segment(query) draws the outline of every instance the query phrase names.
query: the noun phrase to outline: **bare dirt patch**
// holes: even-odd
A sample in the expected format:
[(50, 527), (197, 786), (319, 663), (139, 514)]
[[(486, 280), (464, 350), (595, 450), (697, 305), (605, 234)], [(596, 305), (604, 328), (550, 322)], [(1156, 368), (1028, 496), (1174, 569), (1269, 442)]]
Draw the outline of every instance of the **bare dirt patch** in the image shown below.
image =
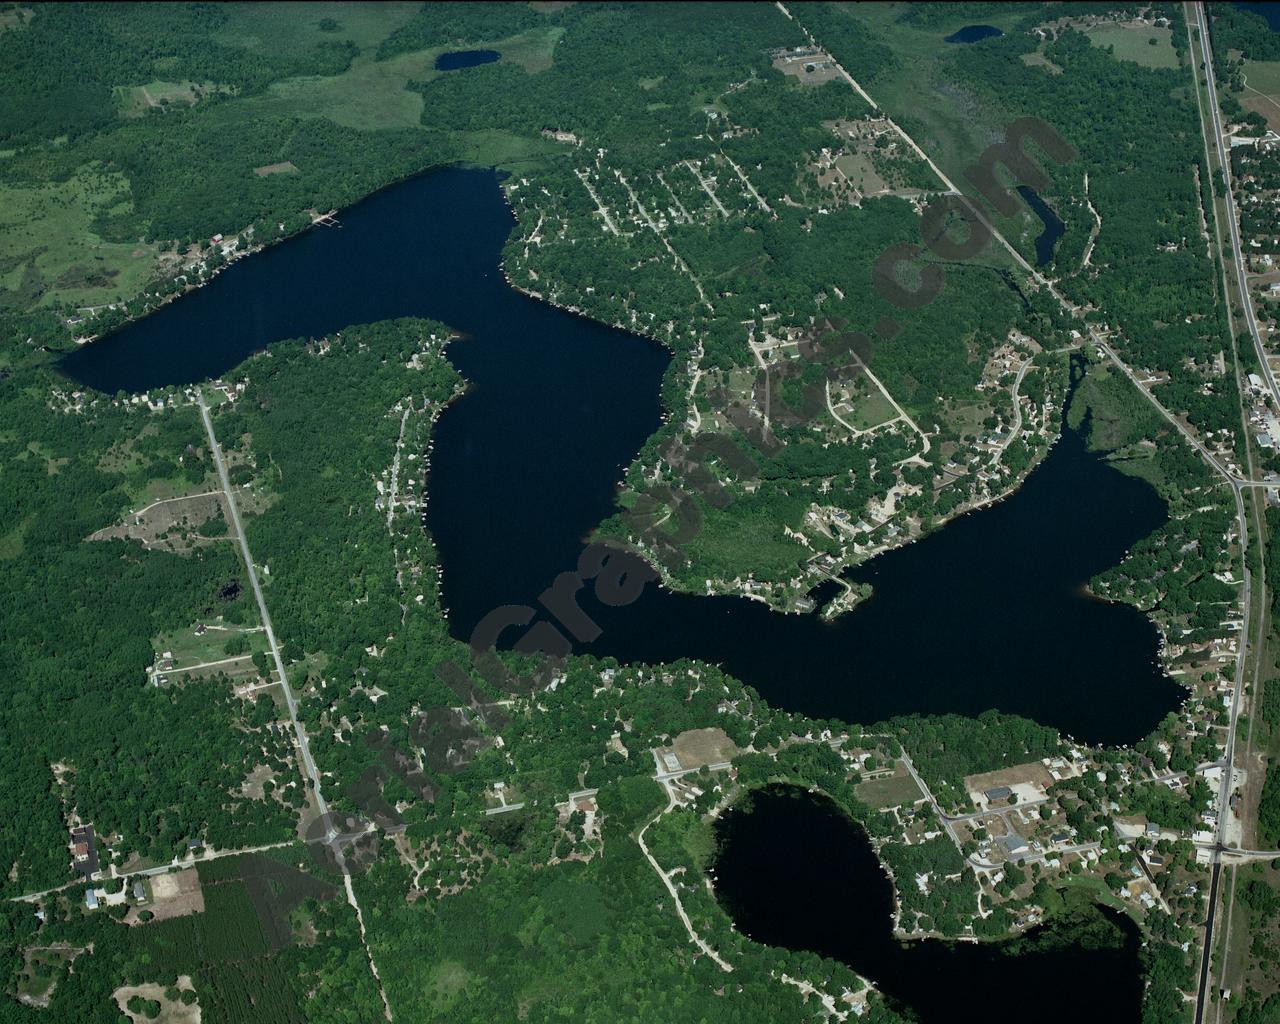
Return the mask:
[[(120, 1011), (135, 1024), (200, 1024), (201, 1010), (198, 1002), (185, 1003), (182, 998), (170, 999), (167, 994), (174, 988), (179, 993), (194, 992), (192, 980), (188, 975), (181, 975), (173, 986), (164, 986), (157, 983), (148, 983), (117, 988), (112, 995)], [(160, 1004), (159, 1016), (148, 1016), (141, 1012), (130, 1009), (130, 1000), (141, 1000)]]
[(773, 51), (773, 67), (784, 74), (795, 78), (803, 84), (818, 85), (841, 77), (833, 58), (822, 50), (812, 47), (802, 47), (792, 50)]
[(148, 549), (159, 549), (181, 554), (189, 553), (197, 547), (215, 542), (220, 537), (201, 534), (200, 528), (219, 519), (226, 523), (226, 516), (220, 492), (199, 491), (193, 494), (157, 501), (127, 516), (122, 523), (96, 531), (87, 538), (94, 541), (116, 538), (138, 540)]
[[(1047, 789), (1055, 782), (1054, 777), (1042, 762), (1037, 761), (965, 777), (964, 787), (980, 808), (986, 805), (985, 792), (1007, 786), (1016, 794), (1019, 802), (1042, 797)], [(1003, 800), (994, 801), (1003, 805)]]
[(64, 969), (83, 953), (92, 951), (92, 947), (76, 947), (64, 942), (47, 945), (27, 947), (23, 952), (23, 968), (16, 978), (16, 999), (25, 1005), (40, 1008), (47, 1008)]
[(738, 748), (723, 730), (718, 727), (685, 731), (676, 737), (670, 748), (659, 748), (659, 756), (665, 753), (673, 753), (678, 760), (681, 769), (697, 769), (705, 766), (727, 762), (737, 755)]
[(198, 872), (192, 868), (154, 876), (151, 880), (152, 901), (149, 906), (132, 908), (123, 920), (130, 925), (147, 923), (139, 919), (140, 912), (148, 909), (153, 916), (150, 920), (159, 921), (203, 912), (205, 908)]
[(265, 177), (273, 174), (290, 173), (298, 173), (298, 168), (290, 161), (285, 161), (254, 168), (254, 174), (259, 177)]
[(246, 776), (241, 785), (240, 793), (249, 799), (260, 800), (265, 798), (264, 788), (266, 781), (274, 779), (274, 773), (271, 767), (267, 765), (256, 765)]

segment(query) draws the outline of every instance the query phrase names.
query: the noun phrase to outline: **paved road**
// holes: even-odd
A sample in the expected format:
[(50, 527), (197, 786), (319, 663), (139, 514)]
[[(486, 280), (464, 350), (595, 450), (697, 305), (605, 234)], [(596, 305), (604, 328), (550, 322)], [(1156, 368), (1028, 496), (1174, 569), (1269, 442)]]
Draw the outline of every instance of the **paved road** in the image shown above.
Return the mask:
[(668, 802), (665, 808), (647, 822), (636, 834), (636, 840), (646, 860), (657, 874), (673, 900), (678, 915), (685, 928), (690, 940), (725, 973), (731, 973), (734, 969), (719, 953), (716, 949), (698, 934), (684, 908), (678, 892), (668, 873), (664, 871), (652, 854), (644, 840), (644, 835), (650, 825), (677, 806), (678, 802), (676, 795), (665, 782), (669, 781), (659, 778), (668, 797)]
[(367, 960), (380, 992), (386, 1019), (391, 1020), (392, 1014), (378, 969), (367, 941), (366, 930), (362, 912), (355, 893), (341, 837), (333, 826), (328, 807), (322, 792), (322, 779), (314, 762), (305, 730), (298, 718), (296, 700), (289, 682), (255, 566), (246, 538), (221, 449), (215, 434), (208, 406), (202, 391), (197, 389), (198, 403), (221, 485), (224, 492), (234, 529), (259, 610), (262, 623), (276, 667), (306, 776), (311, 783), (316, 806), (326, 824), (326, 840), (342, 873), (348, 902), (355, 914)]
[[(297, 715), (297, 703), (289, 682), (277, 640), (242, 524), (220, 445), (217, 440), (212, 423), (209, 408), (203, 394), (199, 393), (198, 402), (212, 454), (231, 517), (233, 527), (258, 607), (260, 616), (285, 699), (306, 776), (311, 782), (317, 807), (323, 816), (329, 814), (328, 806), (323, 797), (321, 779), (311, 754), (307, 737)], [(336, 833), (330, 825), (327, 838), (332, 840)]]
[[(1218, 820), (1215, 845), (1210, 849), (1211, 879), (1195, 1017), (1196, 1024), (1202, 1024), (1207, 1006), (1212, 959), (1213, 936), (1223, 857), (1228, 848), (1225, 842), (1229, 816), (1228, 807), (1232, 781), (1238, 720), (1243, 701), (1245, 660), (1248, 648), (1248, 619), (1253, 583), (1244, 554), (1248, 536), (1243, 497), (1245, 482), (1232, 478), (1240, 528), (1244, 577), (1242, 600), (1245, 617), (1237, 658), (1234, 692), (1226, 734), (1223, 777), (1218, 794)], [(1230, 178), (1230, 167), (1225, 152), (1207, 20), (1202, 3), (1189, 3), (1188, 37), (1194, 64), (1195, 44), (1191, 31), (1192, 22), (1198, 27), (1210, 110), (1208, 123), (1201, 117), (1202, 129), (1207, 127), (1213, 135), (1226, 188), (1225, 205), (1242, 307), (1268, 386), (1280, 409), (1280, 394), (1262, 344), (1247, 287)], [(1264, 574), (1258, 581), (1260, 595), (1266, 593)], [(1197, 88), (1197, 100), (1203, 116), (1203, 105)]]
[(1208, 24), (1203, 3), (1197, 2), (1192, 5), (1196, 24), (1201, 34), (1209, 110), (1214, 138), (1226, 191), (1224, 199), (1241, 306), (1264, 377), (1278, 410), (1280, 410), (1280, 389), (1270, 365), (1254, 311), (1246, 280), (1246, 271), (1232, 186), (1230, 164), (1224, 142), (1224, 134), (1217, 96)]
[(1020, 401), (1020, 389), (1026, 373), (1033, 363), (1034, 359), (1028, 359), (1020, 366), (1015, 380), (1011, 388), (1015, 419), (1008, 436), (1000, 445), (997, 451), (993, 453), (989, 465), (995, 466), (1003, 456), (1012, 442), (1021, 432), (1023, 419)]

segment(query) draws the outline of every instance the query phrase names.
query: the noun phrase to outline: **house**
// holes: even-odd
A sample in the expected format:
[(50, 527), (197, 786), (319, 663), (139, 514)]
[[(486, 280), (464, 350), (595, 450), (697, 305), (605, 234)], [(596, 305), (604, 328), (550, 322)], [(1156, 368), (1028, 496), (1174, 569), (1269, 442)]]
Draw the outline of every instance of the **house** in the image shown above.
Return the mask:
[(132, 894), (135, 900), (144, 901), (146, 898), (146, 893), (143, 881), (139, 880), (133, 884), (132, 890)]
[(997, 786), (985, 791), (984, 795), (989, 802), (994, 802), (998, 800), (1007, 799), (1012, 795), (1012, 789), (1008, 786)]
[(99, 904), (96, 892), (91, 886), (86, 891), (85, 903), (88, 910), (93, 910), (97, 909)]

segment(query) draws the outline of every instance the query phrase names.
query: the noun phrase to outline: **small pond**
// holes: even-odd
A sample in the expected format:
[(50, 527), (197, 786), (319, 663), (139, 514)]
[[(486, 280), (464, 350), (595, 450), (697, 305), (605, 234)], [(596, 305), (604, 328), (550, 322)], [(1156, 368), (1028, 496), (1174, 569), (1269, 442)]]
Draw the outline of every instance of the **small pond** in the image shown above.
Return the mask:
[(455, 51), (444, 53), (438, 56), (434, 66), (437, 71), (450, 71), (472, 67), (498, 61), (502, 55), (499, 51), (486, 49)]
[(1065, 224), (1052, 208), (1031, 188), (1021, 184), (1017, 189), (1018, 193), (1030, 207), (1043, 224), (1043, 230), (1035, 241), (1037, 267), (1045, 267), (1052, 261), (1056, 244), (1065, 231)]
[(987, 25), (969, 25), (961, 28), (943, 40), (948, 43), (964, 44), (976, 42), (984, 39), (1004, 35), (1001, 29)]

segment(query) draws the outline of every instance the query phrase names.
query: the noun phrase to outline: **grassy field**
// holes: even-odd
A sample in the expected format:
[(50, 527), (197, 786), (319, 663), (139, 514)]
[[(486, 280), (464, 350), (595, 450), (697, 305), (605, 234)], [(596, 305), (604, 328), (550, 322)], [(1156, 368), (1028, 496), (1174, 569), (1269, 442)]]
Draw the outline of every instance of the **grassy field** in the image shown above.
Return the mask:
[(190, 107), (198, 102), (202, 94), (229, 91), (224, 87), (214, 82), (167, 82), (158, 80), (139, 86), (126, 87), (117, 86), (114, 91), (121, 115), (125, 117), (138, 117), (157, 107), (182, 104)]
[(848, 419), (858, 430), (867, 430), (897, 417), (898, 413), (881, 391), (873, 386), (863, 395), (857, 398), (853, 404), (853, 413)]
[(55, 296), (78, 307), (108, 304), (135, 294), (154, 274), (159, 251), (157, 246), (140, 242), (107, 242), (95, 230), (95, 219), (132, 207), (127, 179), (96, 166), (85, 166), (69, 180), (32, 188), (0, 183), (0, 284), (18, 304), (27, 305), (50, 301)]
[[(282, 54), (307, 52), (320, 43), (351, 40), (363, 51), (375, 50), (379, 43), (413, 16), (419, 5), (410, 1), (372, 4), (307, 2), (282, 4), (232, 3), (223, 8), (230, 17), (229, 23), (213, 37), (217, 42), (258, 52)], [(324, 31), (319, 25), (324, 18), (332, 18), (338, 25), (333, 31)]]
[[(202, 635), (196, 635), (193, 627), (159, 635), (152, 642), (158, 658), (166, 652), (171, 652), (174, 668), (167, 672), (171, 679), (182, 676), (185, 666), (215, 662), (240, 655), (228, 655), (225, 646), (234, 638), (242, 636), (248, 645), (247, 655), (267, 650), (266, 632), (246, 630), (242, 627), (228, 625), (224, 628), (210, 628)], [(243, 662), (224, 665), (196, 674), (202, 675), (220, 671), (232, 676), (257, 673), (249, 660)]]
[[(344, 127), (362, 130), (430, 128), (430, 111), (424, 111), (423, 95), (406, 86), (438, 76), (433, 63), (445, 47), (419, 51), (380, 62), (374, 59), (378, 44), (411, 17), (417, 3), (261, 5), (238, 3), (225, 6), (231, 20), (216, 36), (217, 42), (271, 55), (308, 54), (318, 43), (351, 41), (361, 49), (348, 72), (330, 77), (304, 76), (277, 82), (260, 95), (233, 98), (207, 111), (210, 124), (234, 133), (245, 121), (260, 116), (327, 118)], [(108, 241), (103, 225), (135, 212), (128, 178), (89, 163), (68, 179), (40, 186), (0, 183), (0, 302), (21, 309), (59, 301), (73, 307), (102, 306), (132, 298), (165, 269), (158, 246), (137, 240)], [(122, 119), (134, 118), (164, 104), (184, 109), (199, 102), (199, 94), (218, 88), (215, 83), (158, 80), (142, 85), (120, 85), (115, 92)], [(510, 166), (556, 150), (555, 143), (492, 131), (462, 136), (463, 158), (477, 164)], [(504, 62), (515, 64), (532, 74), (549, 68), (563, 29), (551, 25), (481, 44), (502, 51)], [(272, 154), (264, 153), (258, 174), (291, 172)], [(320, 27), (326, 18), (337, 23), (330, 32)], [(92, 332), (92, 313), (80, 330)]]
[[(1089, 29), (1086, 33), (1094, 45), (1102, 47), (1112, 46), (1115, 58), (1132, 61), (1149, 68), (1177, 68), (1179, 62), (1171, 40), (1172, 34), (1170, 28), (1141, 25), (1107, 24)], [(1151, 45), (1151, 39), (1156, 40), (1156, 45)]]
[(1270, 96), (1280, 96), (1280, 61), (1247, 61), (1244, 68), (1246, 85), (1250, 88)]
[(1245, 89), (1237, 96), (1241, 103), (1247, 110), (1261, 114), (1266, 119), (1271, 130), (1280, 131), (1280, 61), (1263, 62), (1257, 61), (1249, 61), (1244, 65)]
[(299, 77), (275, 83), (261, 96), (247, 98), (244, 102), (245, 113), (306, 117), (324, 117), (344, 126), (365, 129), (416, 128), (422, 124), (423, 97), (405, 88), (411, 80), (429, 80), (436, 75), (433, 66), (438, 50), (404, 54), (386, 61), (374, 61), (371, 55), (363, 55), (343, 74), (331, 77)]
[(863, 782), (855, 787), (855, 792), (859, 799), (876, 808), (885, 808), (911, 804), (922, 798), (919, 787), (908, 773), (903, 773)]
[[(374, 61), (372, 52), (362, 53), (347, 72), (333, 77), (300, 77), (273, 84), (263, 96), (246, 99), (244, 108), (251, 112), (304, 117), (326, 117), (341, 125), (363, 129), (415, 128), (423, 125), (424, 100), (420, 93), (406, 89), (410, 82), (427, 82), (441, 74), (433, 67), (438, 56), (450, 48), (442, 47), (403, 54), (384, 61)], [(557, 27), (533, 29), (519, 35), (475, 46), (502, 51), (502, 61), (517, 64), (532, 74), (550, 67), (554, 48), (563, 30)]]
[[(944, 42), (945, 37), (971, 21), (961, 7), (952, 20), (926, 28), (898, 20), (903, 4), (865, 4), (856, 6), (856, 17), (866, 23), (898, 55), (898, 66), (882, 80), (867, 88), (871, 95), (896, 118), (902, 118), (918, 142), (949, 175), (955, 175), (971, 164), (1003, 127), (1006, 119), (1003, 111), (988, 106), (964, 88), (946, 82), (937, 70), (950, 53), (952, 45)], [(982, 21), (1003, 30), (1010, 30), (1023, 13), (1011, 4), (1008, 13), (985, 13)], [(856, 80), (860, 74), (854, 60), (845, 67)]]
[[(945, 73), (944, 65), (956, 45), (946, 43), (944, 38), (972, 20), (959, 8), (952, 20), (925, 28), (898, 20), (902, 4), (861, 4), (851, 16), (863, 21), (899, 57), (896, 67), (867, 88), (872, 97), (904, 127), (950, 178), (958, 181), (992, 141), (1000, 136), (1012, 116), (998, 104), (968, 89)], [(1011, 240), (1024, 239), (1021, 249), (1026, 256), (1033, 251), (1031, 243), (1039, 232), (1039, 221), (1027, 210), (1012, 218), (996, 217), (996, 227)], [(1009, 32), (1023, 13), (1011, 4), (1009, 11), (984, 14), (983, 22)], [(856, 80), (860, 75), (854, 59), (846, 68)], [(996, 257), (1002, 266), (1009, 258), (1001, 251)]]
[(1032, 53), (1024, 54), (1022, 58), (1023, 62), (1029, 66), (1036, 66), (1043, 67), (1049, 74), (1063, 74), (1063, 69), (1048, 59), (1040, 49)]

